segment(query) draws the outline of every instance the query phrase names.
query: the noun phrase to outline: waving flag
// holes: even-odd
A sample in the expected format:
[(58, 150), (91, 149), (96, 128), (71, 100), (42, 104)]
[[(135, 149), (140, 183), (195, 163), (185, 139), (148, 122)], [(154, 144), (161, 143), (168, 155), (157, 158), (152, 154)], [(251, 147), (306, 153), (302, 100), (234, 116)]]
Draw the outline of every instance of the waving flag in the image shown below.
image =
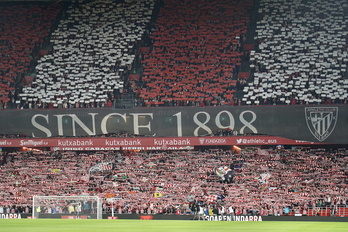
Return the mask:
[(109, 162), (102, 162), (104, 163), (99, 163), (95, 165), (90, 168), (89, 173), (97, 172), (108, 171), (113, 169), (113, 163)]
[(206, 202), (213, 204), (216, 204), (216, 200), (217, 201), (219, 196), (217, 195), (209, 195), (204, 197)]
[(230, 168), (226, 166), (220, 166), (222, 167), (214, 168), (213, 167), (213, 172), (218, 176), (219, 176), (223, 183), (228, 183), (228, 184), (233, 182), (233, 179), (235, 175), (235, 172)]
[(215, 168), (213, 169), (216, 174), (223, 180), (225, 180), (225, 175), (230, 171), (232, 171), (229, 167), (225, 166), (220, 166), (222, 167)]

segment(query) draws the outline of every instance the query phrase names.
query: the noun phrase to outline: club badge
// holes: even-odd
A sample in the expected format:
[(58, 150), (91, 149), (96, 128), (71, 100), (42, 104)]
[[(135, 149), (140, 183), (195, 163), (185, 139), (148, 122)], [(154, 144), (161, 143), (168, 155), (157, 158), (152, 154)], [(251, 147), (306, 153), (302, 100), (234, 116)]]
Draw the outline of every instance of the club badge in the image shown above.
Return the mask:
[(309, 129), (315, 138), (321, 142), (325, 140), (333, 131), (336, 125), (338, 114), (338, 108), (336, 107), (306, 107), (305, 110), (305, 114), (307, 125)]

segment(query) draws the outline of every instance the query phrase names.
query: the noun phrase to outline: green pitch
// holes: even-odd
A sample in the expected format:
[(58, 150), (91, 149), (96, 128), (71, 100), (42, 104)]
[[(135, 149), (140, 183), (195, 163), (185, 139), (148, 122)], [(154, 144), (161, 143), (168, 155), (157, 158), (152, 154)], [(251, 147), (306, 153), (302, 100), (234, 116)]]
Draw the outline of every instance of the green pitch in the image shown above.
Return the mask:
[(0, 219), (0, 231), (3, 232), (112, 232), (197, 232), (240, 232), (303, 232), (348, 232), (348, 223), (342, 222), (265, 222), (248, 222), (214, 221), (189, 221), (167, 220), (81, 220), (57, 219), (37, 219), (33, 220), (29, 219), (22, 220), (10, 219)]

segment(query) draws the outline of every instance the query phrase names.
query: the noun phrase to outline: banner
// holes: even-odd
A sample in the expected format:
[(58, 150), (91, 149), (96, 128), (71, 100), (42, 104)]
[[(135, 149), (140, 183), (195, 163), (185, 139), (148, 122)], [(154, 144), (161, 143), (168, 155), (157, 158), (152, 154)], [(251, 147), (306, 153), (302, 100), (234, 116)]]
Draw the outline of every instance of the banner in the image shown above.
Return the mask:
[(298, 140), (294, 140), (277, 137), (267, 136), (233, 136), (231, 137), (187, 137), (175, 138), (171, 137), (167, 138), (150, 137), (128, 138), (94, 137), (96, 138), (49, 138), (17, 139), (0, 139), (0, 147), (20, 147), (39, 148), (48, 147), (54, 150), (96, 151), (103, 150), (190, 150), (197, 146), (231, 146), (231, 150), (234, 144), (243, 145), (303, 145), (318, 144), (316, 143)]
[[(66, 137), (89, 137), (100, 136), (105, 134), (122, 133), (152, 137), (198, 137), (218, 135), (260, 135), (275, 136), (295, 140), (319, 143), (348, 144), (348, 105), (321, 105), (315, 106), (295, 105), (293, 106), (231, 106), (209, 107), (155, 107), (124, 109), (106, 108), (68, 109), (8, 110), (0, 110), (0, 128), (1, 134), (23, 135), (34, 138)], [(116, 146), (123, 146), (116, 141), (108, 140)], [(158, 146), (166, 145), (159, 139)], [(245, 143), (241, 141), (237, 144)]]
[(210, 221), (263, 221), (261, 216), (243, 216), (245, 215), (240, 216), (224, 215), (212, 215), (208, 216), (203, 216), (203, 220)]
[(12, 213), (7, 214), (9, 213), (3, 213), (1, 214), (0, 215), (0, 219), (20, 219), (22, 218), (21, 215), (22, 214)]

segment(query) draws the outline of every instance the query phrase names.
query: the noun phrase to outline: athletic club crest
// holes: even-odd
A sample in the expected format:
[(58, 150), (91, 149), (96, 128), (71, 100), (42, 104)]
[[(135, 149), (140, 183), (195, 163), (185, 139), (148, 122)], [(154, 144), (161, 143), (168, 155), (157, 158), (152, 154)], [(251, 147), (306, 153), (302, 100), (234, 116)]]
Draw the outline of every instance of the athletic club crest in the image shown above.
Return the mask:
[(199, 138), (199, 141), (202, 146), (204, 144), (204, 140), (206, 139), (203, 138)]
[(323, 141), (331, 134), (335, 127), (337, 120), (338, 112), (338, 108), (336, 107), (306, 107), (305, 110), (305, 114), (307, 125), (309, 129), (314, 136), (318, 140), (321, 142)]

